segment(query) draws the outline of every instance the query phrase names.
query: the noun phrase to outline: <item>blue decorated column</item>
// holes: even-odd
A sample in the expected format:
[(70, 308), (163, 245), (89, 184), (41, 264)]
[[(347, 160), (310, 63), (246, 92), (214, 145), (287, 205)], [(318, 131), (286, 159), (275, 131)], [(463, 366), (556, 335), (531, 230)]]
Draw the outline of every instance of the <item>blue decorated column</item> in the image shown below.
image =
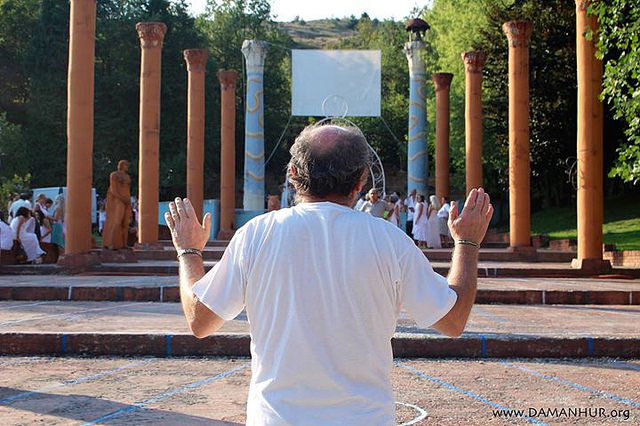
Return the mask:
[(415, 188), (419, 194), (427, 196), (428, 186), (427, 179), (428, 175), (426, 103), (426, 88), (427, 76), (425, 70), (425, 63), (420, 56), (426, 47), (421, 40), (413, 40), (405, 44), (404, 51), (408, 60), (410, 75), (410, 96), (408, 142), (408, 164), (407, 169), (408, 173), (407, 194)]
[(241, 49), (246, 61), (247, 76), (245, 134), (244, 188), (243, 203), (244, 210), (263, 210), (265, 206), (265, 181), (264, 128), (263, 87), (263, 80), (264, 62), (268, 47), (267, 42), (255, 40), (245, 40)]

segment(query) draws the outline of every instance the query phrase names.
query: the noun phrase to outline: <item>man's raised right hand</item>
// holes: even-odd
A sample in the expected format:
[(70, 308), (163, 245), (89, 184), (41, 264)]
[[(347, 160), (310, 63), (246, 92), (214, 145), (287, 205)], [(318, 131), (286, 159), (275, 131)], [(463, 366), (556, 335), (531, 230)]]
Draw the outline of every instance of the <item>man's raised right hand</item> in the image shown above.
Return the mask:
[(449, 230), (454, 241), (461, 240), (467, 240), (480, 244), (484, 237), (493, 214), (494, 209), (490, 202), (490, 198), (483, 188), (471, 189), (464, 206), (462, 212), (458, 214), (458, 207), (454, 200), (451, 203), (451, 208), (448, 221)]

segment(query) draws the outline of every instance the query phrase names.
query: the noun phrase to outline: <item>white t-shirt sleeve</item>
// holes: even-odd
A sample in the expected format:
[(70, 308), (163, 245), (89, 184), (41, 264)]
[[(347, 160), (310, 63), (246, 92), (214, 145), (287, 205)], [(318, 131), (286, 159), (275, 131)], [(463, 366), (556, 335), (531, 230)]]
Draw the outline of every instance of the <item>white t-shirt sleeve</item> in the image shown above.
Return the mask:
[(421, 328), (429, 327), (446, 315), (454, 305), (457, 299), (457, 293), (450, 288), (446, 278), (435, 272), (427, 259), (419, 248), (411, 246), (400, 259), (400, 268), (402, 275), (399, 285), (399, 293), (401, 304)]
[(244, 247), (242, 233), (237, 233), (230, 242), (220, 261), (192, 287), (192, 291), (200, 301), (220, 317), (226, 321), (232, 320), (244, 310), (245, 302), (246, 274), (242, 260), (244, 256), (242, 252)]

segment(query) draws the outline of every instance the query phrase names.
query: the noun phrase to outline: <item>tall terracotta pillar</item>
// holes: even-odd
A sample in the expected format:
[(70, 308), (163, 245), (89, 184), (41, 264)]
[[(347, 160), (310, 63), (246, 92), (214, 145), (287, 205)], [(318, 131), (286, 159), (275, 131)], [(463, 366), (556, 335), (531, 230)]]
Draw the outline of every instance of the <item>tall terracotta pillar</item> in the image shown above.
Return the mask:
[(209, 52), (205, 49), (188, 49), (183, 52), (188, 72), (188, 112), (187, 135), (187, 196), (191, 201), (198, 218), (203, 218), (203, 199), (204, 163), (205, 93), (205, 70)]
[(428, 197), (428, 170), (426, 103), (426, 86), (427, 76), (425, 63), (421, 56), (426, 47), (422, 40), (414, 40), (404, 44), (404, 51), (408, 61), (410, 76), (410, 95), (408, 141), (407, 156), (408, 154), (407, 169), (408, 178), (407, 187), (407, 194), (416, 189), (419, 194)]
[(235, 85), (238, 73), (234, 70), (219, 70), (217, 74), (221, 87), (221, 142), (220, 203), (220, 229), (217, 238), (223, 240), (232, 238), (234, 232), (233, 228), (235, 219), (235, 106)]
[(87, 253), (91, 251), (91, 221), (92, 170), (93, 131), (94, 119), (94, 69), (96, 14), (96, 0), (71, 0), (70, 7), (68, 84), (67, 127), (67, 170), (66, 183), (67, 187), (66, 202), (66, 232), (65, 257)]
[(595, 57), (596, 50), (594, 41), (587, 39), (584, 35), (588, 27), (597, 35), (599, 24), (596, 17), (587, 14), (588, 1), (576, 0), (577, 70), (578, 101), (577, 160), (577, 223), (578, 243), (577, 258), (572, 263), (573, 267), (591, 269), (609, 269), (611, 266), (608, 260), (602, 260), (602, 226), (604, 217), (603, 206), (603, 106), (598, 97), (602, 89), (602, 62)]
[(164, 23), (156, 22), (143, 22), (135, 24), (141, 45), (140, 104), (139, 145), (139, 179), (138, 202), (139, 215), (138, 234), (138, 244), (144, 248), (158, 243), (158, 213), (159, 191), (159, 148), (160, 114), (161, 72), (161, 56), (163, 40), (167, 28)]
[(503, 24), (503, 30), (508, 37), (509, 45), (509, 191), (510, 213), (510, 247), (530, 247), (530, 159), (529, 126), (529, 47), (532, 30), (532, 23), (524, 21), (510, 21)]
[(482, 146), (483, 142), (482, 103), (482, 72), (486, 59), (486, 53), (480, 51), (462, 52), (462, 58), (465, 64), (465, 148), (466, 154), (465, 158), (466, 170), (466, 191), (467, 195), (473, 188), (479, 188), (484, 186), (483, 181), (483, 177)]
[(438, 73), (432, 75), (435, 87), (436, 108), (435, 115), (436, 142), (435, 147), (435, 177), (436, 195), (440, 201), (443, 197), (449, 197), (450, 193), (449, 162), (449, 145), (450, 123), (450, 85), (454, 74), (446, 73)]
[(245, 138), (244, 175), (243, 210), (263, 211), (265, 207), (265, 166), (264, 143), (264, 112), (263, 81), (264, 63), (268, 48), (267, 42), (258, 40), (244, 40), (241, 49), (246, 61), (246, 76), (247, 80), (246, 95)]

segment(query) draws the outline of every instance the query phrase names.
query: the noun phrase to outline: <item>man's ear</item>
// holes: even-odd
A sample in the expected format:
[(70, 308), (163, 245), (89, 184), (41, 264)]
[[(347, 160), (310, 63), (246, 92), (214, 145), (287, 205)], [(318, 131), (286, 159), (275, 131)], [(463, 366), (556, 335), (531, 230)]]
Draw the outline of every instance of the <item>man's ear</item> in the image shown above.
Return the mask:
[(366, 169), (364, 169), (362, 174), (355, 188), (353, 189), (358, 193), (360, 193), (361, 192), (363, 187), (367, 181), (368, 175), (368, 170)]
[(289, 167), (289, 174), (292, 176), (297, 176), (297, 170), (295, 166), (296, 165), (291, 164)]

